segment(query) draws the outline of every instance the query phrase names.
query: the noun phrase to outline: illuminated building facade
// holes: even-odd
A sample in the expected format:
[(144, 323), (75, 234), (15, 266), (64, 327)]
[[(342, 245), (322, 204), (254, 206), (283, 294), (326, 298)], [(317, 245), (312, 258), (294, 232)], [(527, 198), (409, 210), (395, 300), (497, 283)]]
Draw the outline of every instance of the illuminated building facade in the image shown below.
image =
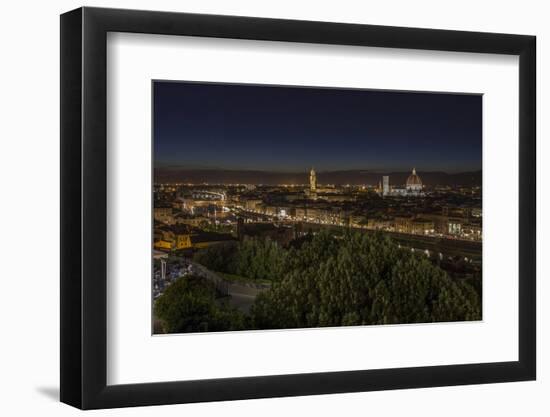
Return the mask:
[(422, 191), (423, 185), (422, 187), (422, 182), (420, 178), (416, 173), (416, 169), (414, 167), (411, 174), (407, 179), (406, 184), (406, 190), (410, 193), (418, 193)]
[(394, 187), (396, 188), (390, 188), (389, 181), (389, 176), (383, 176), (383, 181), (382, 196), (395, 196), (414, 197), (423, 196), (423, 186), (422, 181), (420, 177), (416, 172), (414, 167), (411, 174), (407, 179), (404, 188)]
[(310, 181), (310, 191), (311, 193), (315, 193), (317, 189), (317, 185), (316, 174), (315, 170), (312, 168), (310, 172), (309, 183)]
[(390, 191), (389, 184), (389, 176), (383, 176), (382, 192), (383, 196), (384, 196), (388, 195)]

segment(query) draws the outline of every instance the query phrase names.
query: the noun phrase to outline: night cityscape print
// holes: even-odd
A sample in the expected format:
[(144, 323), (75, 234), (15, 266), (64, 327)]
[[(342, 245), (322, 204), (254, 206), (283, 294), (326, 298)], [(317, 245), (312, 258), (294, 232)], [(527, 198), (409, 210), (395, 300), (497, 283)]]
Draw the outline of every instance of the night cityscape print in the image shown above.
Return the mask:
[(482, 95), (467, 94), (173, 81), (153, 81), (153, 177), (152, 300), (153, 334), (185, 333), (472, 321), (482, 320)]

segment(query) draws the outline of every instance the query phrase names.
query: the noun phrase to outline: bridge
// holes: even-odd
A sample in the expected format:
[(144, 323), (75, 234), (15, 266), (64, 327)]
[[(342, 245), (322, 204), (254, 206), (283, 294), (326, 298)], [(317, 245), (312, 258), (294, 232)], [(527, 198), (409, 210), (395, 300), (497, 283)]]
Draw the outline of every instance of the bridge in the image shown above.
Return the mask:
[(194, 190), (192, 193), (192, 198), (196, 200), (218, 200), (225, 201), (226, 199), (226, 194), (223, 192), (214, 191), (208, 190)]

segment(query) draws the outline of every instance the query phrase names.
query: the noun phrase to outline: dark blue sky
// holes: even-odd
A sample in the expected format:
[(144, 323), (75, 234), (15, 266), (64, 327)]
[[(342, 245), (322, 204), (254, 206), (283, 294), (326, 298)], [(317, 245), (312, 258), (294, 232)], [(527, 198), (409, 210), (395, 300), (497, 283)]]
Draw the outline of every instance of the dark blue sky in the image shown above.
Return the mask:
[(408, 170), (414, 167), (421, 171), (436, 171), (456, 172), (481, 169), (482, 153), (482, 97), (477, 95), (442, 94), (343, 89), (308, 88), (230, 84), (155, 81), (153, 86), (154, 102), (154, 147), (156, 167), (175, 166), (185, 168), (211, 168), (284, 171), (302, 171), (314, 165), (317, 171), (359, 169), (383, 171)]

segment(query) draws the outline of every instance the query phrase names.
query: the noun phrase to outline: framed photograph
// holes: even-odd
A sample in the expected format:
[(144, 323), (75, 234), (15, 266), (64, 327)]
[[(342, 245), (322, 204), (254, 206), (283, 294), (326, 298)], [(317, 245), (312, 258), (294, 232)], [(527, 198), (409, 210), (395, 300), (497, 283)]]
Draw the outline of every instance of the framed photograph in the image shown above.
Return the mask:
[(84, 7), (61, 15), (61, 402), (88, 409), (534, 380), (536, 375), (535, 37), (531, 36)]

